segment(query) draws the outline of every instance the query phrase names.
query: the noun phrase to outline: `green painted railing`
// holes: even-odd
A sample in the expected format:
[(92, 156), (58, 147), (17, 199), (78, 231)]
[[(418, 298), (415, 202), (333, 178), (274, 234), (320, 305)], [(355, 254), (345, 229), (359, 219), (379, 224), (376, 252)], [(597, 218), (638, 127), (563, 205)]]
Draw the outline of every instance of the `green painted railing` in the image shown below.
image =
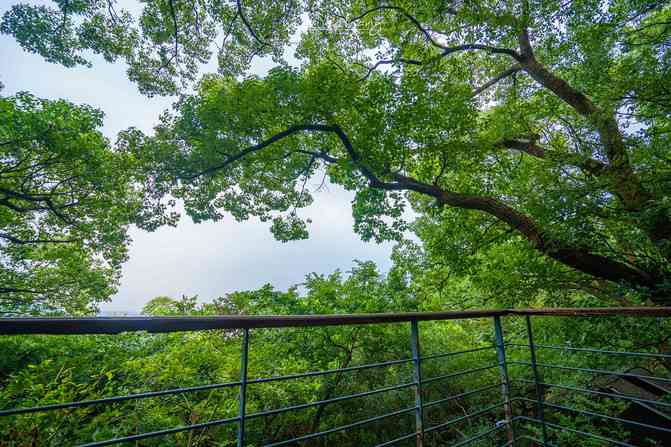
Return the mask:
[[(338, 315), (182, 317), (68, 318), (22, 318), (0, 319), (0, 335), (55, 334), (115, 334), (123, 332), (144, 331), (153, 333), (218, 329), (236, 329), (242, 332), (240, 377), (238, 381), (156, 391), (127, 395), (25, 408), (0, 409), (0, 418), (25, 414), (99, 405), (108, 405), (116, 402), (236, 387), (239, 392), (238, 416), (88, 443), (89, 447), (128, 443), (227, 424), (237, 424), (237, 447), (246, 446), (246, 422), (281, 414), (403, 389), (414, 390), (414, 405), (339, 426), (289, 439), (274, 440), (264, 446), (310, 445), (316, 440), (406, 414), (414, 414), (414, 425), (403, 435), (376, 445), (380, 447), (412, 443), (419, 447), (428, 446), (427, 434), (446, 430), (463, 422), (485, 417), (492, 423), (490, 428), (457, 442), (452, 447), (465, 446), (479, 441), (502, 446), (556, 445), (557, 433), (568, 433), (613, 445), (632, 447), (631, 443), (571, 427), (563, 426), (545, 417), (551, 412), (572, 414), (661, 433), (671, 433), (671, 427), (645, 423), (549, 402), (545, 397), (547, 390), (558, 389), (566, 392), (649, 405), (663, 410), (671, 408), (671, 403), (622, 394), (542, 381), (542, 370), (561, 370), (598, 376), (605, 375), (661, 383), (671, 383), (671, 378), (659, 376), (545, 363), (539, 360), (542, 350), (557, 350), (574, 355), (589, 354), (629, 357), (671, 359), (671, 354), (606, 350), (588, 347), (559, 346), (535, 343), (531, 319), (546, 316), (563, 317), (600, 318), (623, 316), (646, 318), (671, 316), (671, 308), (538, 309), (419, 313)], [(312, 371), (282, 376), (249, 378), (247, 373), (250, 331), (259, 328), (371, 325), (384, 323), (405, 324), (409, 325), (411, 357), (330, 370)], [(412, 365), (414, 380), (373, 390), (280, 408), (248, 413), (246, 404), (248, 388), (257, 384), (290, 380), (389, 367), (403, 364)], [(444, 352), (423, 356), (420, 347), (420, 322), (471, 319), (491, 318), (494, 345), (453, 352)], [(482, 387), (425, 403), (423, 389), (428, 384), (498, 368), (501, 381)], [(489, 391), (500, 387), (500, 399), (471, 413), (433, 425), (426, 424), (425, 409)], [(432, 377), (422, 377), (423, 361), (452, 357), (480, 351), (496, 352), (497, 362)], [(507, 318), (525, 318), (525, 343), (506, 341), (502, 320)], [(510, 377), (509, 368), (513, 365), (531, 370), (531, 379)], [(513, 383), (534, 388), (533, 396), (513, 396)], [(528, 351), (529, 361), (507, 359), (510, 348)], [(516, 404), (529, 405), (536, 409), (532, 414), (516, 414)], [(498, 414), (502, 414), (502, 419), (491, 418)]]

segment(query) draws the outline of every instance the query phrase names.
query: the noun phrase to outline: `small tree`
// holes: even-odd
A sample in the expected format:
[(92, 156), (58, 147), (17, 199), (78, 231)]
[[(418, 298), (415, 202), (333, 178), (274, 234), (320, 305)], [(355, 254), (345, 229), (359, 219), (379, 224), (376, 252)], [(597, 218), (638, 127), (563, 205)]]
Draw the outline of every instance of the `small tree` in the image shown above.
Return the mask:
[[(132, 185), (134, 166), (132, 155), (116, 152), (99, 130), (102, 122), (102, 112), (87, 106), (78, 106), (63, 100), (52, 101), (39, 99), (26, 92), (9, 97), (0, 97), (0, 231), (0, 313), (12, 314), (55, 311), (73, 313), (91, 312), (99, 302), (105, 301), (115, 292), (120, 274), (120, 268), (127, 255), (128, 224), (143, 221), (141, 210), (142, 198)], [(151, 228), (151, 218), (144, 222)]]

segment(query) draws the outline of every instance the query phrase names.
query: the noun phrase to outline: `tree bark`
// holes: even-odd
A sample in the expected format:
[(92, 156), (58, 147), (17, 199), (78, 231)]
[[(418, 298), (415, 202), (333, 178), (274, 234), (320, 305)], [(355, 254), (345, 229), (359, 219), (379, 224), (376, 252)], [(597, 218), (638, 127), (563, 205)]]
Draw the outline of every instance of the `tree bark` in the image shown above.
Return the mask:
[[(525, 29), (519, 36), (519, 43), (521, 54), (518, 60), (524, 71), (539, 84), (551, 91), (581, 115), (590, 121), (598, 133), (609, 163), (604, 168), (592, 171), (608, 181), (611, 192), (619, 198), (625, 210), (631, 213), (641, 213), (655, 206), (656, 199), (643, 185), (640, 179), (631, 166), (624, 139), (614, 114), (600, 109), (584, 94), (551, 72), (536, 59), (530, 41), (528, 33)], [(671, 239), (671, 219), (662, 210), (654, 212), (649, 218), (637, 218), (639, 228), (644, 231), (653, 243), (662, 248), (662, 253), (667, 259), (671, 259), (671, 248), (663, 248)]]
[[(360, 154), (353, 146), (348, 136), (339, 125), (302, 124), (292, 126), (260, 143), (242, 150), (238, 154), (230, 156), (221, 164), (207, 169), (187, 178), (193, 179), (201, 175), (211, 174), (296, 132), (313, 131), (334, 133), (341, 141), (351, 163), (369, 183), (369, 187), (390, 191), (411, 191), (433, 197), (439, 205), (484, 212), (503, 222), (523, 236), (529, 241), (532, 247), (550, 258), (585, 274), (617, 283), (625, 282), (631, 286), (651, 289), (653, 297), (664, 279), (623, 262), (592, 252), (587, 247), (576, 246), (554, 239), (543, 231), (533, 219), (496, 198), (473, 195), (445, 190), (435, 184), (429, 184), (398, 173), (383, 173), (390, 181), (384, 180), (366, 165)], [(336, 163), (340, 160), (326, 153), (320, 152), (310, 152), (311, 156), (319, 158), (329, 163)], [(666, 302), (667, 297), (654, 298), (659, 303)]]
[(615, 282), (626, 282), (632, 285), (647, 288), (654, 290), (657, 284), (656, 278), (648, 273), (602, 255), (595, 254), (582, 247), (571, 246), (561, 241), (550, 238), (537, 224), (532, 218), (516, 210), (510, 206), (495, 198), (470, 195), (447, 191), (433, 185), (424, 184), (413, 179), (397, 174), (394, 178), (406, 189), (430, 195), (436, 198), (439, 204), (464, 209), (482, 211), (502, 221), (522, 235), (531, 243), (532, 247), (553, 259), (569, 267), (595, 277)]

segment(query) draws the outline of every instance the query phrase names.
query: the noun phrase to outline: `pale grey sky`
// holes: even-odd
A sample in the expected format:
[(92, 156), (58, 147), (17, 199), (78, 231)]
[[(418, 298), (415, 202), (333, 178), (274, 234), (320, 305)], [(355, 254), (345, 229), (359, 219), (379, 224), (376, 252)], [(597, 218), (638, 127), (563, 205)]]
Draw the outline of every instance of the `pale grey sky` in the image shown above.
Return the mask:
[[(177, 228), (163, 228), (151, 233), (133, 229), (129, 260), (124, 266), (120, 290), (109, 303), (102, 306), (104, 311), (136, 312), (150, 299), (159, 295), (175, 296), (197, 294), (205, 301), (232, 291), (256, 288), (268, 282), (281, 289), (300, 282), (308, 272), (329, 273), (337, 269), (348, 270), (354, 259), (375, 261), (381, 269), (388, 270), (392, 244), (363, 243), (353, 231), (350, 203), (352, 195), (338, 187), (329, 184), (325, 190), (315, 194), (315, 203), (300, 214), (312, 217), (309, 240), (284, 243), (275, 241), (269, 231), (269, 225), (255, 220), (239, 223), (229, 217), (218, 223), (195, 224), (188, 218), (183, 218)], [(149, 98), (142, 96), (126, 76), (124, 63), (109, 64), (100, 58), (94, 58), (93, 68), (68, 68), (45, 62), (41, 57), (23, 52), (11, 37), (0, 35), (0, 80), (6, 86), (2, 94), (9, 95), (24, 90), (43, 98), (63, 98), (76, 103), (86, 103), (106, 112), (103, 132), (113, 141), (118, 131), (131, 126), (150, 132), (160, 113), (171, 105), (172, 98)], [(267, 61), (257, 61), (254, 71), (262, 75), (270, 66)], [(14, 2), (4, 1), (0, 7), (0, 16)]]

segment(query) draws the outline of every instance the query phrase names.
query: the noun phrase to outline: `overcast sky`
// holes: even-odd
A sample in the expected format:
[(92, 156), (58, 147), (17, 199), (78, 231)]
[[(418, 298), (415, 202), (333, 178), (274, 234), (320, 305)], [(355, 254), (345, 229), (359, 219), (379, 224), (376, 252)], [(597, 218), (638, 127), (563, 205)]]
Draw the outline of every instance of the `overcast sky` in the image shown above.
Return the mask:
[[(300, 282), (308, 272), (329, 273), (336, 269), (349, 270), (354, 259), (375, 261), (383, 271), (389, 269), (391, 244), (363, 243), (353, 231), (350, 203), (353, 196), (340, 188), (330, 184), (325, 190), (315, 194), (315, 203), (301, 214), (312, 217), (309, 240), (281, 243), (274, 240), (267, 224), (254, 220), (238, 223), (229, 217), (220, 222), (195, 224), (185, 217), (176, 228), (163, 228), (151, 233), (133, 229), (129, 261), (124, 265), (121, 287), (110, 303), (101, 306), (105, 312), (137, 312), (151, 298), (161, 295), (175, 296), (198, 294), (203, 302), (232, 291), (256, 288), (268, 282), (281, 289)], [(106, 113), (103, 131), (113, 142), (118, 131), (133, 126), (150, 133), (160, 113), (171, 105), (172, 98), (148, 98), (141, 95), (133, 84), (127, 80), (125, 63), (110, 64), (99, 58), (94, 58), (93, 68), (68, 68), (44, 62), (41, 57), (23, 52), (11, 37), (0, 35), (0, 81), (6, 86), (2, 94), (9, 95), (25, 90), (43, 98), (63, 98), (76, 103), (85, 103), (101, 109)], [(261, 75), (270, 67), (267, 61), (257, 61), (253, 71)], [(5, 1), (0, 4), (0, 16), (14, 2)]]

